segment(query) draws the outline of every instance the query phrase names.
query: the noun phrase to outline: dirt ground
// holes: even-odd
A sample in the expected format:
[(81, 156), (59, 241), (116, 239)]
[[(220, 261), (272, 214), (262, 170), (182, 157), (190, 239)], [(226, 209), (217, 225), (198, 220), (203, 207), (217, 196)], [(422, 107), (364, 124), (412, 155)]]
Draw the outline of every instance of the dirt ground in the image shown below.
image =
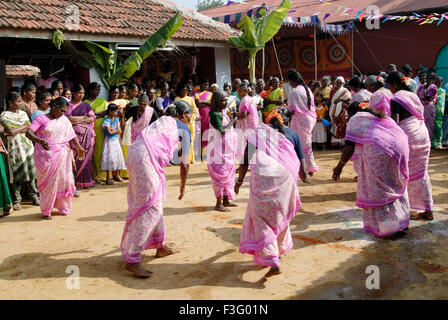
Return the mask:
[[(125, 270), (119, 247), (127, 211), (126, 184), (110, 186), (98, 186), (88, 191), (80, 191), (81, 197), (75, 200), (70, 216), (56, 216), (50, 221), (42, 220), (38, 208), (25, 204), (22, 210), (0, 220), (0, 299), (448, 299), (448, 152), (433, 152), (429, 170), (432, 182), (435, 207), (435, 220), (431, 222), (412, 222), (407, 236), (395, 241), (379, 239), (362, 232), (362, 211), (355, 207), (355, 174), (351, 163), (345, 167), (341, 182), (335, 183), (330, 180), (332, 168), (337, 164), (339, 153), (335, 151), (321, 151), (314, 154), (320, 170), (309, 187), (300, 183), (299, 189), (303, 205), (291, 224), (295, 247), (281, 259), (282, 274), (265, 280), (263, 276), (268, 269), (253, 265), (251, 256), (238, 253), (239, 236), (248, 198), (248, 178), (235, 202), (239, 207), (228, 213), (213, 212), (214, 200), (210, 177), (204, 163), (191, 166), (186, 195), (182, 201), (177, 200), (179, 189), (179, 167), (169, 167), (166, 172), (168, 200), (164, 202), (164, 216), (167, 232), (167, 242), (179, 249), (180, 253), (155, 260), (155, 250), (144, 251), (143, 264), (155, 273), (148, 279), (138, 279)], [(366, 268), (371, 265), (378, 266), (380, 273), (380, 289), (366, 289)], [(69, 290), (66, 285), (68, 266), (78, 266), (80, 274), (79, 289)]]

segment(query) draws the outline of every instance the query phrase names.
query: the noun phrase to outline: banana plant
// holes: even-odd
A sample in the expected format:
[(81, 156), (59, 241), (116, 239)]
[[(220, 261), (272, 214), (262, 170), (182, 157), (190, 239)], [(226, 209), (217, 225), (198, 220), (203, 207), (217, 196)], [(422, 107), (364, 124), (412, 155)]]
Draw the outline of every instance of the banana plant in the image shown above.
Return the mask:
[(182, 23), (182, 18), (177, 14), (167, 22), (144, 42), (136, 52), (135, 52), (120, 65), (117, 60), (118, 56), (117, 45), (114, 43), (109, 43), (108, 47), (103, 46), (94, 42), (87, 41), (82, 43), (88, 51), (77, 49), (73, 43), (65, 40), (62, 44), (65, 50), (76, 59), (77, 63), (82, 66), (89, 69), (93, 68), (96, 70), (105, 86), (109, 89), (113, 85), (117, 85), (123, 83), (141, 68), (142, 62), (160, 47), (163, 47), (168, 40), (177, 32)]
[(257, 18), (254, 17), (244, 16), (238, 25), (238, 27), (242, 32), (240, 36), (234, 36), (229, 39), (231, 44), (240, 50), (245, 50), (248, 52), (249, 60), (249, 71), (251, 84), (256, 82), (255, 76), (256, 56), (257, 52), (263, 49), (266, 43), (272, 39), (277, 33), (281, 27), (286, 16), (287, 15), (292, 4), (291, 0), (283, 0), (277, 9), (269, 13), (264, 10), (260, 11), (261, 17)]

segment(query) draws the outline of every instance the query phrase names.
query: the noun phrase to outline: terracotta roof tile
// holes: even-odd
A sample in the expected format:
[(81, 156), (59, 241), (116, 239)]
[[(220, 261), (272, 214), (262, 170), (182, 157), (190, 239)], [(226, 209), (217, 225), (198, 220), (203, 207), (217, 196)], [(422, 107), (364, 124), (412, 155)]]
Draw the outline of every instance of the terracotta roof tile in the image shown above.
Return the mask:
[[(225, 42), (236, 31), (223, 24), (212, 21), (208, 18), (197, 13), (193, 17), (193, 12), (187, 8), (177, 7), (169, 1), (160, 0), (80, 0), (75, 3), (79, 7), (80, 19), (80, 25), (79, 32), (93, 34), (108, 34), (138, 36), (150, 36), (178, 11), (183, 19), (183, 24), (173, 38), (177, 39), (202, 40)], [(66, 8), (76, 2), (68, 0), (55, 0), (51, 2), (44, 0), (0, 0), (0, 27), (9, 28), (52, 30), (58, 28), (62, 31), (71, 30), (65, 23), (67, 16)]]
[(40, 74), (40, 70), (38, 67), (27, 65), (5, 65), (6, 73), (7, 77), (9, 78), (13, 78), (31, 76), (37, 76)]

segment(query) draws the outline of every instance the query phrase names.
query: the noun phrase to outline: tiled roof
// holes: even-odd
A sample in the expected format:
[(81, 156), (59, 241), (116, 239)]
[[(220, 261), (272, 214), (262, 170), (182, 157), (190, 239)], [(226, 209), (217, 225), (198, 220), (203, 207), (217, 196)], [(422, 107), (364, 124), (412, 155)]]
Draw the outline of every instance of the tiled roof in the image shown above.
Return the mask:
[(24, 77), (37, 76), (40, 74), (40, 70), (38, 67), (27, 65), (5, 65), (6, 73), (7, 78), (17, 78)]
[[(419, 11), (419, 10), (448, 7), (448, 0), (392, 0), (388, 1), (382, 0), (331, 0), (322, 2), (331, 4), (323, 6), (322, 3), (316, 0), (292, 0), (292, 5), (288, 16), (309, 16), (317, 13), (323, 17), (327, 13), (333, 14), (324, 22), (328, 23), (352, 20), (357, 14), (359, 10), (366, 10), (367, 6), (374, 5), (380, 8), (381, 14), (389, 14), (405, 12)], [(269, 7), (277, 8), (283, 0), (247, 0), (246, 2), (234, 3), (230, 5), (217, 7), (201, 11), (201, 13), (210, 17), (219, 17), (248, 11), (265, 3)], [(347, 16), (339, 16), (347, 8), (356, 9)], [(338, 15), (336, 13), (339, 5), (341, 8)]]
[(117, 35), (135, 37), (146, 37), (152, 34), (177, 13), (181, 15), (183, 22), (180, 28), (173, 37), (174, 40), (212, 41), (225, 42), (235, 31), (222, 23), (218, 23), (203, 15), (186, 8), (180, 7), (168, 1), (163, 0), (79, 0), (75, 1), (57, 0), (0, 0), (0, 29), (12, 29), (49, 31), (59, 29), (64, 32), (72, 30), (66, 23), (70, 10), (70, 6), (75, 5), (79, 8), (79, 29), (73, 32), (85, 34)]

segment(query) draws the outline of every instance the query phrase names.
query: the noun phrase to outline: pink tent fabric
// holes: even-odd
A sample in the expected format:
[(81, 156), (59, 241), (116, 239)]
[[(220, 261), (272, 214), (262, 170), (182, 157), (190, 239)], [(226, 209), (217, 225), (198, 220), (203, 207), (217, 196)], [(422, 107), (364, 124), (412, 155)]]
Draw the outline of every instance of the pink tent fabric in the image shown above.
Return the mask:
[(312, 133), (317, 120), (316, 111), (313, 94), (309, 88), (308, 89), (311, 99), (310, 109), (308, 109), (306, 92), (304, 86), (301, 85), (294, 88), (288, 99), (288, 110), (294, 113), (291, 119), (290, 128), (298, 134), (300, 138), (305, 156), (305, 161), (308, 168), (308, 172), (316, 172), (320, 170), (315, 162), (312, 149)]
[(300, 164), (291, 142), (281, 134), (266, 125), (262, 124), (248, 136), (249, 148), (255, 147), (257, 148), (250, 161), (250, 195), (240, 239), (240, 252), (252, 254), (256, 264), (267, 266), (278, 266), (280, 256), (292, 249), (293, 245), (289, 224), (297, 213), (301, 205), (297, 184), (297, 180)]
[[(234, 200), (234, 188), (235, 166), (236, 147), (237, 139), (235, 130), (233, 128), (227, 131), (224, 136), (211, 125), (208, 132), (207, 163), (208, 170), (213, 181), (213, 188), (216, 197), (222, 197), (227, 196), (230, 200)], [(229, 124), (230, 120), (226, 113), (222, 111), (223, 118), (222, 125), (224, 127)]]
[(259, 119), (258, 114), (257, 107), (252, 97), (247, 95), (241, 100), (239, 108), (239, 112), (247, 112), (247, 116), (243, 119), (237, 120), (237, 150), (236, 157), (239, 162), (241, 162), (244, 155), (245, 150), (247, 143), (246, 143), (249, 132), (257, 127), (259, 123)]
[(40, 205), (43, 216), (50, 216), (53, 208), (57, 208), (61, 214), (66, 215), (70, 212), (75, 191), (72, 168), (72, 157), (69, 145), (69, 142), (76, 137), (71, 123), (66, 116), (51, 120), (45, 115), (41, 115), (34, 119), (33, 123), (29, 128), (40, 138), (48, 141), (51, 150), (44, 150), (40, 144), (35, 145), (34, 157), (37, 173), (37, 185), (40, 196)]
[(166, 197), (164, 171), (169, 162), (178, 143), (178, 132), (175, 118), (164, 116), (143, 130), (128, 150), (126, 163), (129, 175), (128, 190), (128, 213), (121, 243), (121, 249), (124, 259), (130, 263), (139, 263), (141, 259), (141, 251), (152, 248), (162, 248), (165, 244), (165, 230), (163, 216), (162, 199)]
[(389, 97), (382, 91), (378, 90), (372, 94), (370, 98), (370, 108), (382, 111), (388, 116), (390, 117), (391, 115), (390, 102), (390, 97)]
[(414, 93), (402, 90), (394, 95), (393, 100), (397, 102), (412, 114), (413, 116), (400, 121), (399, 125), (408, 136), (410, 153), (409, 164), (409, 181), (408, 190), (411, 209), (418, 210), (432, 211), (433, 206), (432, 187), (428, 173), (429, 159), (431, 144), (429, 134), (424, 121), (424, 107), (418, 98)]
[(366, 112), (359, 112), (349, 120), (346, 132), (346, 140), (356, 142), (356, 151), (352, 158), (358, 177), (356, 203), (358, 207), (365, 209), (363, 214), (364, 230), (379, 236), (387, 236), (408, 227), (410, 218), (409, 201), (406, 190), (409, 178), (408, 168), (409, 154), (408, 140), (406, 135), (396, 123), (389, 117), (382, 119)]
[(139, 119), (131, 124), (131, 143), (133, 143), (141, 132), (147, 127), (149, 126), (152, 117), (154, 112), (154, 109), (148, 106), (145, 109), (145, 110)]

